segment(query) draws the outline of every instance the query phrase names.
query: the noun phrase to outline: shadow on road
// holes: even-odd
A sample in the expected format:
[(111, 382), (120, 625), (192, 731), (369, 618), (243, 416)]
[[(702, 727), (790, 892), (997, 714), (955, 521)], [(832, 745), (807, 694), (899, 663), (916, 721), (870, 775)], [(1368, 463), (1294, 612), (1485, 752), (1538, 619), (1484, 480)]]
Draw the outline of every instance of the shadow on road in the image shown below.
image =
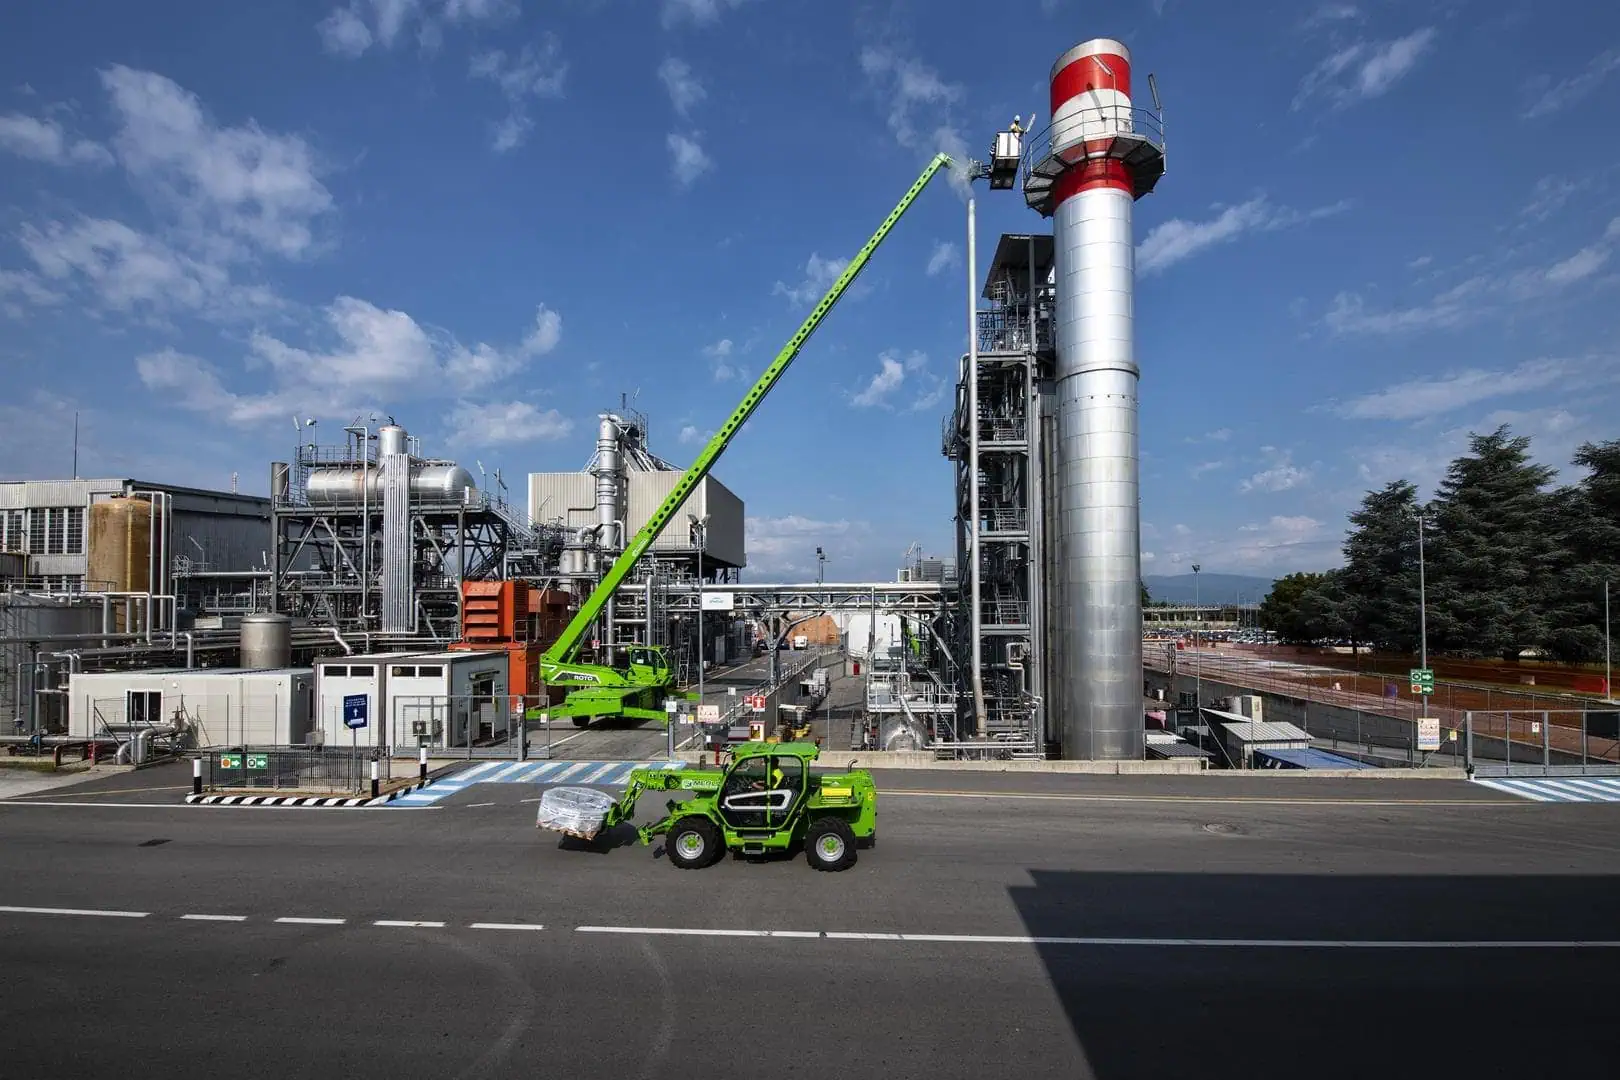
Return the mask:
[[(1615, 980), (1620, 951), (1612, 948), (1506, 948), (1182, 947), (1166, 945), (1053, 945), (1036, 946), (1093, 1076), (1106, 1080), (1130, 1077), (1320, 1077), (1616, 1075), (1620, 1016)], [(1028, 933), (1038, 937), (1332, 941), (1559, 941), (1620, 939), (1620, 878), (1609, 876), (1381, 876), (1081, 873), (1036, 870), (1031, 885), (1010, 890)]]

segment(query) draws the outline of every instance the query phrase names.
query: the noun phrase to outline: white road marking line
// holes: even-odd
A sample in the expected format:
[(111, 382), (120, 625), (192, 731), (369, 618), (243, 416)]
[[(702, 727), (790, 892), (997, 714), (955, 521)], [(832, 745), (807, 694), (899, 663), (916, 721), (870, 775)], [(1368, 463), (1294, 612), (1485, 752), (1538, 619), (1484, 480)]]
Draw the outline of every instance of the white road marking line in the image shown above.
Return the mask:
[(588, 728), (559, 740), (552, 740), (547, 743), (547, 749), (549, 753), (550, 748), (562, 745), (589, 733)]
[(1498, 806), (1524, 806), (1524, 800), (1458, 799), (1418, 799), (1400, 800), (1285, 798), (1256, 796), (1186, 795), (1095, 795), (1064, 793), (1045, 793), (900, 789), (879, 789), (879, 798), (900, 796), (938, 798), (1077, 801), (1107, 803), (1210, 803), (1282, 806), (1351, 806), (1374, 807), (1411, 806), (1448, 806), (1471, 807)]
[(890, 932), (746, 930), (648, 927), (578, 926), (575, 932), (632, 935), (767, 938), (819, 938), (854, 941), (890, 941), (908, 943), (1034, 945), (1154, 948), (1240, 948), (1386, 950), (1567, 949), (1620, 949), (1620, 940), (1391, 940), (1203, 938), (1081, 937), (1014, 935), (921, 934)]
[(593, 784), (598, 782), (604, 775), (618, 767), (618, 763), (609, 762), (601, 764), (601, 767), (595, 770), (588, 775), (582, 778), (581, 782), (585, 784)]
[(380, 927), (415, 928), (443, 928), (446, 924), (441, 921), (388, 920), (375, 920), (372, 925)]
[[(195, 812), (200, 808), (211, 810), (226, 810), (291, 811), (311, 809), (307, 806), (271, 805), (164, 803), (97, 803), (54, 801), (38, 801), (20, 802), (0, 800), (0, 809), (25, 806), (42, 807), (80, 807), (102, 809), (179, 809)], [(373, 810), (388, 809), (401, 800), (397, 799), (391, 802), (372, 806), (361, 806), (341, 808), (345, 810)], [(397, 809), (422, 810), (439, 810), (444, 808), (437, 806), (401, 806)]]
[(79, 916), (125, 918), (144, 918), (149, 916), (150, 912), (142, 912), (109, 910), (8, 906), (0, 906), (0, 913)]
[(196, 921), (231, 922), (245, 922), (248, 916), (236, 915), (208, 914), (186, 914), (179, 917), (183, 920)]
[(274, 920), (276, 923), (290, 924), (321, 925), (343, 925), (347, 920), (339, 918), (291, 917), (280, 917)]
[(487, 807), (496, 805), (496, 802), (480, 802), (482, 803), (470, 804), (466, 804), (467, 809), (468, 808)]
[(561, 782), (567, 780), (576, 773), (584, 769), (589, 768), (592, 763), (587, 761), (585, 762), (580, 762), (565, 769), (551, 778), (552, 782)]
[(508, 766), (500, 771), (486, 776), (480, 782), (486, 781), (496, 783), (505, 782), (507, 778), (528, 770), (531, 765), (527, 762), (518, 762)]
[(477, 778), (504, 766), (499, 760), (476, 765), (459, 773), (455, 773), (443, 779), (463, 783), (473, 782)]
[(493, 930), (536, 931), (546, 929), (542, 924), (491, 923), (477, 922), (469, 925), (470, 929)]

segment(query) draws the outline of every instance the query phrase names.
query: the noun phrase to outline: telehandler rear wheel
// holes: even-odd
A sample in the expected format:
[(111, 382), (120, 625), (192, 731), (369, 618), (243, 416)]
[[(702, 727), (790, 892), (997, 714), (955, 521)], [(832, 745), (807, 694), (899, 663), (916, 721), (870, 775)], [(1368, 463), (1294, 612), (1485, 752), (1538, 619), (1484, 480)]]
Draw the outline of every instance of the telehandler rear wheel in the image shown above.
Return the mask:
[(855, 864), (857, 856), (855, 838), (848, 824), (841, 819), (834, 817), (822, 817), (811, 822), (806, 832), (805, 847), (807, 861), (812, 868), (821, 871), (841, 871)]
[(720, 858), (724, 851), (719, 830), (707, 818), (692, 814), (679, 823), (669, 832), (666, 847), (671, 864), (678, 869), (700, 869), (711, 865)]

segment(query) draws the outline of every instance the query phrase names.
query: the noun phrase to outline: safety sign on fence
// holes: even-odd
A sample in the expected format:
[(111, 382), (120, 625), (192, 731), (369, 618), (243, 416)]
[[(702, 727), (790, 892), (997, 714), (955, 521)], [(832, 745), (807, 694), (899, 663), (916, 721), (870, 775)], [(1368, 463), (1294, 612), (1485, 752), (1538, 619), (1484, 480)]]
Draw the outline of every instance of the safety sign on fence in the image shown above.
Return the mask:
[(1417, 718), (1417, 748), (1419, 752), (1428, 752), (1437, 751), (1440, 747), (1440, 722), (1439, 718)]
[(766, 696), (762, 694), (750, 694), (745, 699), (745, 705), (751, 711), (757, 713), (761, 713), (765, 711), (766, 705)]

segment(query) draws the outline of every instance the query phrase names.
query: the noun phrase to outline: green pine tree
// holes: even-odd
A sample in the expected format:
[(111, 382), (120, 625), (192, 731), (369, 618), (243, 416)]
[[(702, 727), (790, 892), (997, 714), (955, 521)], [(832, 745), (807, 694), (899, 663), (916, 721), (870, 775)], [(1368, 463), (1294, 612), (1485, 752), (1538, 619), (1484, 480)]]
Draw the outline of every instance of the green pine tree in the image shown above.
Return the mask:
[(1561, 541), (1549, 599), (1549, 625), (1545, 646), (1557, 658), (1572, 662), (1595, 661), (1604, 656), (1603, 595), (1605, 582), (1609, 583), (1612, 600), (1620, 600), (1620, 439), (1601, 443), (1585, 443), (1576, 450), (1571, 462), (1588, 473), (1580, 482), (1556, 491), (1553, 500), (1557, 515), (1555, 531)]
[(1353, 641), (1402, 652), (1416, 652), (1419, 636), (1418, 506), (1415, 486), (1402, 479), (1366, 494), (1360, 507), (1350, 515), (1351, 526), (1343, 550), (1346, 562), (1338, 580), (1344, 597), (1341, 614)]
[(1506, 425), (1487, 435), (1471, 434), (1469, 452), (1453, 461), (1432, 505), (1435, 533), (1430, 559), (1429, 620), (1431, 646), (1458, 653), (1516, 659), (1523, 649), (1543, 642), (1549, 637), (1548, 603), (1562, 543), (1550, 525), (1553, 502), (1546, 488), (1555, 471), (1529, 460), (1530, 438), (1512, 435)]

